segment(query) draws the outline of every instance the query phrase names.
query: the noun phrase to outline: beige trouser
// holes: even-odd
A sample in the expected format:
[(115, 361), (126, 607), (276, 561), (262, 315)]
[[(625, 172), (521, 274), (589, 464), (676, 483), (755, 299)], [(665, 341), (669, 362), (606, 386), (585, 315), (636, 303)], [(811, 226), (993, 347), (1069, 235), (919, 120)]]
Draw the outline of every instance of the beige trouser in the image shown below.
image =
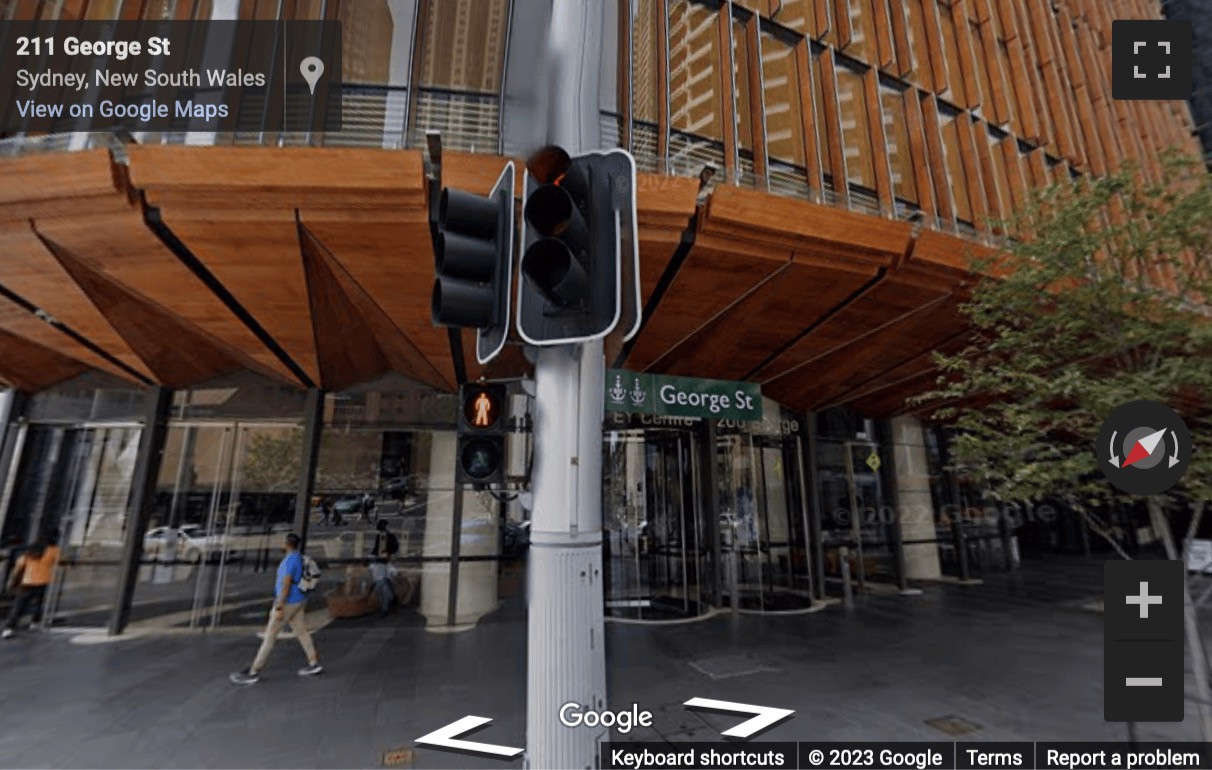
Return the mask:
[(305, 622), (305, 610), (307, 601), (286, 605), (284, 611), (281, 615), (272, 610), (262, 643), (251, 667), (251, 672), (259, 672), (264, 666), (284, 625), (288, 623), (303, 648), (309, 664), (316, 662), (316, 653), (313, 641)]

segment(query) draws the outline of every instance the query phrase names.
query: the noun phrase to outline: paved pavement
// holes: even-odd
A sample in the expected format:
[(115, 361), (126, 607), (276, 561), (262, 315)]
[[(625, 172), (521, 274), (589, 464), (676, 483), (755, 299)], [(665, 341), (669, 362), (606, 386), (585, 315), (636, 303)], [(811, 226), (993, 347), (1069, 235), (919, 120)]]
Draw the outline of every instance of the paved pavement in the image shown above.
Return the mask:
[[(860, 599), (853, 612), (835, 604), (817, 613), (785, 616), (720, 615), (705, 621), (678, 625), (608, 624), (610, 701), (616, 710), (636, 703), (655, 714), (655, 723), (616, 740), (715, 740), (736, 718), (685, 711), (680, 703), (693, 696), (793, 708), (795, 717), (764, 734), (760, 740), (952, 740), (927, 721), (953, 717), (974, 728), (954, 740), (1124, 740), (1125, 728), (1102, 720), (1102, 619), (1087, 608), (1102, 590), (1099, 564), (1027, 565), (1019, 576), (987, 576), (984, 585), (937, 585), (918, 596), (879, 595)], [(242, 688), (229, 684), (226, 674), (246, 665), (258, 641), (247, 633), (146, 637), (96, 645), (62, 632), (19, 637), (0, 644), (0, 767), (183, 768), (309, 768), (382, 767), (384, 751), (411, 746), (413, 739), (469, 714), (494, 718), (474, 739), (506, 745), (525, 746), (526, 628), (516, 612), (507, 612), (463, 634), (427, 634), (408, 613), (382, 623), (366, 620), (333, 622), (317, 636), (326, 674), (306, 680), (294, 676), (304, 657), (293, 640), (282, 640), (260, 684)], [(520, 767), (520, 760), (507, 764), (418, 748), (411, 767)], [(1198, 739), (1194, 704), (1188, 703), (1185, 723), (1140, 725), (1141, 740)]]

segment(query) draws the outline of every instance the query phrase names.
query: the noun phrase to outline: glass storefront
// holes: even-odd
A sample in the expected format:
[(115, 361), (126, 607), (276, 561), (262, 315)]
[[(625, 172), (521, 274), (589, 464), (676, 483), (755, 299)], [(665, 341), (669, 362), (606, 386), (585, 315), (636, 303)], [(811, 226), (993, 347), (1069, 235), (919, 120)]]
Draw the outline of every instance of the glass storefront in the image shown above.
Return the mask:
[[(249, 374), (174, 394), (136, 574), (130, 621), (145, 627), (191, 629), (257, 625), (264, 619), (284, 533), (306, 529), (308, 550), (325, 569), (315, 609), (341, 619), (371, 612), (369, 563), (380, 526), (396, 537), (393, 585), (406, 614), (419, 627), (456, 630), (494, 619), (524, 617), (528, 527), (519, 495), (527, 472), (527, 437), (515, 434), (507, 486), (480, 492), (455, 483), (456, 397), (396, 376), (323, 398), (311, 498), (299, 506), (305, 457), (307, 394)], [(753, 423), (609, 414), (603, 432), (603, 530), (607, 613), (616, 618), (650, 621), (694, 619), (721, 607), (763, 613), (810, 610), (821, 597), (841, 595), (844, 562), (857, 590), (903, 581), (903, 533), (893, 509), (901, 480), (891, 473), (893, 448), (874, 421), (841, 409), (817, 413), (807, 420), (766, 399), (764, 421)], [(147, 400), (143, 393), (82, 382), (34, 396), (26, 405), (0, 511), (7, 511), (0, 534), (10, 546), (53, 533), (61, 536), (64, 557), (51, 602), (59, 623), (104, 626), (114, 611), (130, 527), (130, 503)], [(513, 424), (525, 424), (526, 397), (511, 398)], [(923, 480), (921, 495), (942, 492), (933, 473)], [(937, 460), (935, 441), (925, 454)], [(939, 535), (938, 550), (951, 542)]]
[(41, 538), (56, 538), (61, 546), (61, 566), (48, 597), (48, 608), (58, 608), (58, 622), (76, 624), (99, 624), (109, 617), (116, 599), (127, 523), (128, 502), (141, 432), (146, 394), (106, 375), (88, 374), (33, 395), (24, 406), (22, 420), (9, 426), (15, 433), (13, 459), (0, 500), (0, 545), (5, 549), (22, 546)]
[(898, 525), (880, 469), (890, 460), (877, 439), (875, 422), (844, 410), (830, 410), (817, 415), (816, 465), (819, 481), (822, 511), (821, 522), (826, 581), (841, 581), (843, 561), (848, 565), (851, 578), (860, 591), (866, 590), (868, 581), (891, 583), (896, 582), (896, 543), (892, 528)]

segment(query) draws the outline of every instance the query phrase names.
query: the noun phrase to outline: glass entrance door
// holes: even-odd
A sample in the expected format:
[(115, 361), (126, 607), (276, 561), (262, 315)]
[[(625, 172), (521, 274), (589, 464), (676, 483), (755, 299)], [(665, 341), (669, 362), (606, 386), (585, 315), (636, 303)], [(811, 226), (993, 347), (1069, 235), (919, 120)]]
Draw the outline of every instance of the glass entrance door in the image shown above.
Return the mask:
[(842, 551), (844, 547), (851, 577), (860, 591), (865, 591), (868, 581), (895, 582), (895, 569), (889, 527), (896, 525), (883, 514), (890, 509), (885, 505), (879, 470), (882, 463), (877, 445), (866, 441), (841, 442), (821, 442), (818, 446), (818, 458), (824, 514), (822, 521), (822, 534), (826, 551), (826, 573), (834, 579), (842, 577)]
[(721, 544), (722, 592), (730, 599), (735, 594), (741, 608), (760, 611), (782, 611), (803, 609), (811, 606), (811, 576), (808, 546), (805, 496), (797, 441), (773, 437), (739, 434), (718, 437), (717, 444)]
[(699, 483), (695, 439), (689, 431), (630, 430), (609, 432), (604, 449), (604, 552), (607, 574), (607, 611), (612, 615), (644, 619), (690, 618), (705, 611), (700, 595), (700, 571), (705, 556), (696, 490)]

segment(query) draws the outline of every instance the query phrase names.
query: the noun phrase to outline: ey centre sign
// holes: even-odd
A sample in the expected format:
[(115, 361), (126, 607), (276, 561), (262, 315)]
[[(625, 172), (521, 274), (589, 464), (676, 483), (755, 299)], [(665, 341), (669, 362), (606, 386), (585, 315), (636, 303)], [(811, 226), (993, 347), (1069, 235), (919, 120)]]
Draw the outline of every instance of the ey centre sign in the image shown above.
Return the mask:
[(613, 369), (606, 372), (604, 397), (606, 411), (710, 419), (730, 419), (744, 421), (760, 421), (763, 417), (763, 402), (759, 384), (755, 383), (646, 374)]

